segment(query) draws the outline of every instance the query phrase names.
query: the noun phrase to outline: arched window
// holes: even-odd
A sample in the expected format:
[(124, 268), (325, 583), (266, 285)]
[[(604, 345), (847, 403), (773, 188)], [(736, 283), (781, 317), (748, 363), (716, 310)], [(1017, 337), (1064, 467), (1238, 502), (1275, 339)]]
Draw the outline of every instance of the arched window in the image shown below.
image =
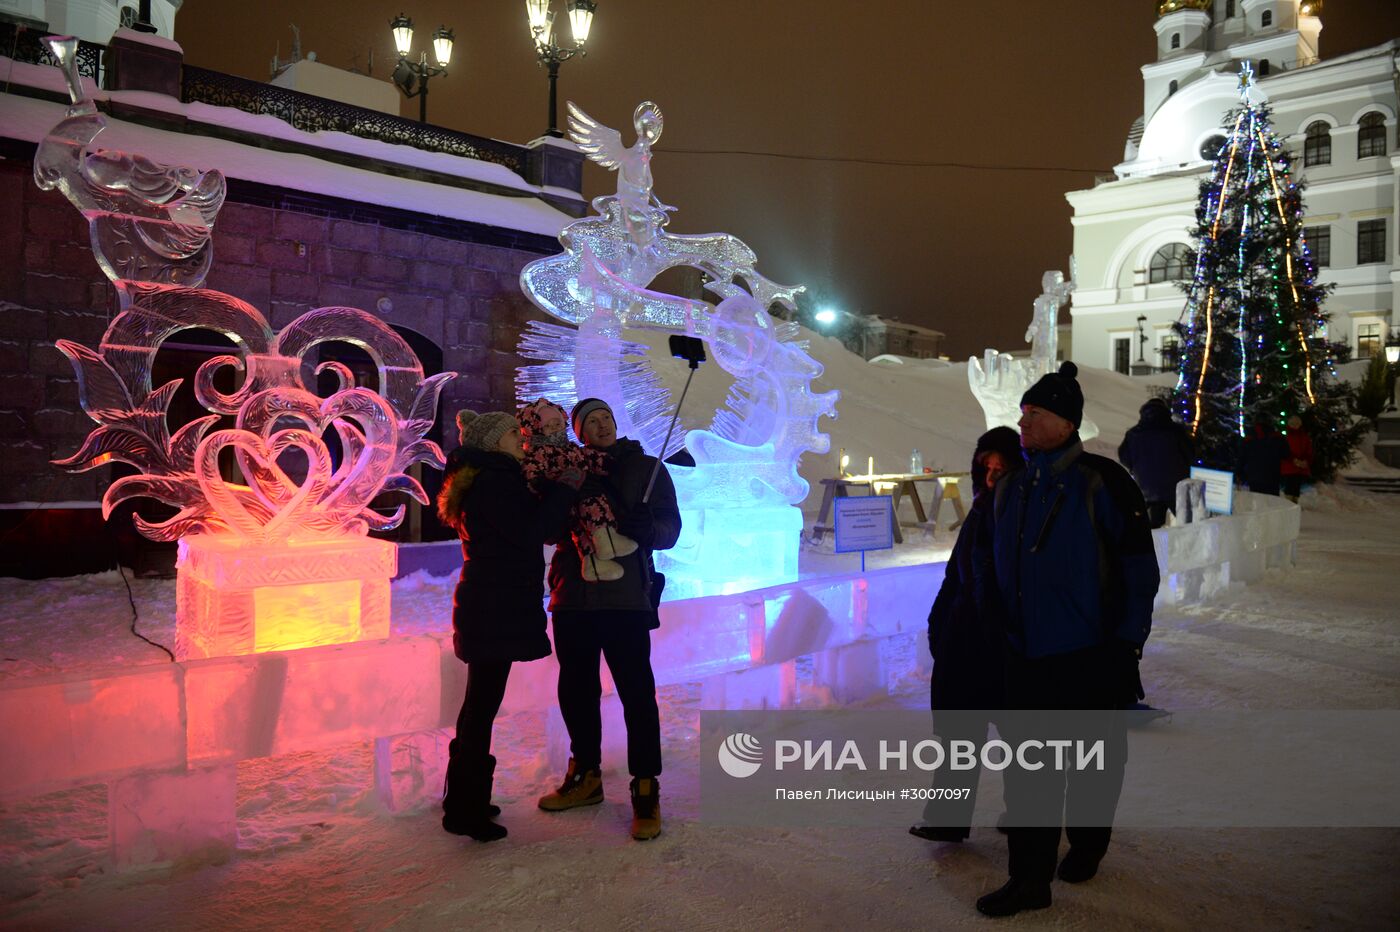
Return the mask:
[(1178, 80), (1173, 80), (1169, 82), (1168, 93), (1169, 97), (1173, 95), (1177, 92), (1178, 88)]
[(1273, 16), (1272, 11), (1266, 10), (1261, 15), (1261, 28), (1267, 28), (1273, 25)]
[(1235, 14), (1235, 0), (1227, 0), (1225, 7), (1225, 18), (1233, 18)]
[(1190, 268), (1194, 261), (1190, 248), (1184, 244), (1174, 243), (1160, 248), (1152, 257), (1149, 267), (1149, 283), (1157, 283), (1183, 280), (1188, 276)]
[(1268, 76), (1270, 73), (1270, 63), (1269, 59), (1261, 59), (1259, 64), (1258, 73), (1260, 77)]
[(1386, 141), (1386, 130), (1384, 117), (1381, 113), (1373, 111), (1363, 115), (1359, 121), (1358, 144), (1358, 158), (1364, 158), (1385, 155), (1387, 150)]
[(1179, 49), (1181, 45), (1181, 38), (1179, 33), (1173, 33), (1170, 42), (1170, 49)]
[(1330, 164), (1331, 156), (1330, 127), (1325, 121), (1319, 120), (1309, 124), (1305, 132), (1304, 157), (1304, 166), (1323, 165)]

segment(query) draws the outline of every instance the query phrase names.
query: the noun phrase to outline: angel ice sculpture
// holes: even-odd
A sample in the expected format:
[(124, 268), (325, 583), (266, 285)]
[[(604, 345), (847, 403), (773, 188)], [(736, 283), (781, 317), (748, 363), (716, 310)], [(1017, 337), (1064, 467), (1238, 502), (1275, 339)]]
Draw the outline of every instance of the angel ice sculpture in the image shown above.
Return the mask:
[[(1032, 320), (1024, 339), (1032, 346), (1030, 358), (1017, 358), (991, 348), (985, 349), (983, 361), (971, 356), (968, 362), (969, 386), (983, 409), (988, 429), (999, 426), (1016, 427), (1020, 418), (1020, 399), (1026, 390), (1044, 375), (1055, 370), (1058, 365), (1058, 310), (1074, 290), (1073, 280), (1067, 282), (1061, 271), (1046, 271), (1042, 277), (1042, 293), (1034, 302)], [(1098, 427), (1085, 417), (1078, 432), (1082, 440), (1089, 440), (1098, 435)]]
[(61, 65), (72, 101), (66, 116), (40, 142), (34, 163), (34, 178), (41, 190), (59, 189), (89, 222), (93, 254), (110, 280), (147, 281), (198, 287), (203, 281), (212, 262), (212, 228), (225, 197), (225, 179), (217, 169), (202, 173), (190, 167), (163, 165), (138, 155), (97, 147), (93, 143), (106, 127), (106, 120), (83, 90), (76, 60), (77, 38), (52, 36), (43, 39)]
[[(521, 340), (521, 355), (543, 363), (520, 369), (516, 392), (523, 401), (543, 396), (568, 407), (579, 397), (596, 396), (609, 401), (621, 432), (637, 439), (654, 455), (669, 455), (661, 449), (671, 410), (669, 397), (645, 358), (646, 346), (622, 339), (625, 328), (683, 332), (703, 339), (716, 363), (735, 379), (724, 409), (717, 411), (710, 428), (689, 431), (683, 439), (697, 466), (671, 468), (686, 527), (676, 547), (658, 557), (669, 577), (667, 594), (731, 591), (795, 576), (801, 512), (794, 506), (806, 497), (809, 486), (796, 469), (803, 452), (827, 452), (830, 438), (818, 430), (818, 418), (834, 416), (838, 392), (812, 393), (811, 386), (823, 367), (808, 355), (794, 324), (778, 324), (767, 310), (774, 303), (790, 307), (801, 288), (778, 285), (755, 271), (756, 256), (746, 244), (729, 234), (678, 235), (665, 232), (670, 210), (653, 196), (649, 146), (661, 135), (661, 110), (649, 102), (636, 108), (637, 144), (625, 150), (618, 132), (600, 124), (571, 102), (569, 109), (574, 139), (596, 162), (619, 171), (618, 193), (593, 200), (597, 214), (570, 224), (559, 236), (566, 252), (528, 264), (521, 272), (521, 287), (535, 304), (571, 327), (533, 322)], [(648, 287), (661, 272), (682, 265), (705, 272), (705, 288), (716, 302), (678, 297)]]
[(567, 104), (570, 137), (588, 157), (603, 167), (618, 172), (617, 200), (621, 208), (625, 226), (632, 244), (641, 250), (650, 243), (652, 226), (656, 225), (655, 211), (668, 211), (673, 209), (661, 203), (653, 194), (653, 178), (651, 170), (651, 148), (661, 137), (664, 121), (660, 108), (652, 101), (644, 101), (634, 110), (633, 123), (638, 138), (631, 148), (624, 147), (620, 132), (597, 121), (570, 100)]

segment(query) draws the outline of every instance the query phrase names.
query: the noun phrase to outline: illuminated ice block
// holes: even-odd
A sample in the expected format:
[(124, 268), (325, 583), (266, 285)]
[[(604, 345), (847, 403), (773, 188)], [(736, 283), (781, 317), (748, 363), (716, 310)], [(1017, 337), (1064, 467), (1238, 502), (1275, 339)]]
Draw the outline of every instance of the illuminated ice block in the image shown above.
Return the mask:
[(410, 637), (187, 662), (184, 679), (190, 762), (206, 763), (274, 756), (442, 727), (441, 649), (431, 637)]
[(119, 868), (196, 856), (218, 857), (231, 851), (237, 846), (238, 834), (236, 817), (237, 767), (231, 764), (214, 767), (132, 775), (112, 782), (108, 789), (108, 825), (111, 856)]
[(442, 798), (452, 729), (435, 729), (428, 731), (376, 739), (374, 745), (374, 776), (376, 797), (387, 810), (397, 812), (407, 811), (431, 800)]
[(839, 705), (849, 705), (887, 692), (887, 679), (880, 651), (880, 642), (875, 639), (865, 639), (824, 651), (814, 656), (814, 686), (828, 690), (832, 700)]
[(231, 535), (195, 535), (179, 541), (176, 654), (181, 660), (281, 650), (388, 637), (390, 620), (390, 582), (397, 569), (397, 548), (390, 542), (355, 536), (254, 547)]
[(804, 517), (797, 506), (775, 505), (769, 507), (685, 509), (681, 510), (682, 532), (675, 548), (654, 554), (658, 570), (668, 575), (666, 598), (691, 598), (699, 596), (742, 592), (786, 580), (796, 580), (798, 573), (798, 553)]
[(183, 767), (186, 761), (185, 724), (182, 712), (182, 669), (177, 665), (163, 664), (116, 672), (66, 674), (31, 678), (11, 678), (0, 683), (0, 798), (18, 798), (103, 780), (138, 770)]
[(701, 709), (776, 709), (791, 708), (795, 705), (797, 694), (796, 661), (788, 661), (710, 677), (702, 681)]

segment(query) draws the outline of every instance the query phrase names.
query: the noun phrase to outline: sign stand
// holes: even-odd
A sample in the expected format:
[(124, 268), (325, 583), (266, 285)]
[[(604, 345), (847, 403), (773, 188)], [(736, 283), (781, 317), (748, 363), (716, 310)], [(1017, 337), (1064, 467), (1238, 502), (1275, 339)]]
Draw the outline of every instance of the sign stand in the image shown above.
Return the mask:
[(834, 500), (835, 553), (860, 551), (861, 557), (861, 574), (866, 572), (865, 555), (867, 550), (893, 549), (894, 543), (894, 517), (893, 500), (891, 496), (864, 496), (860, 497), (841, 497)]

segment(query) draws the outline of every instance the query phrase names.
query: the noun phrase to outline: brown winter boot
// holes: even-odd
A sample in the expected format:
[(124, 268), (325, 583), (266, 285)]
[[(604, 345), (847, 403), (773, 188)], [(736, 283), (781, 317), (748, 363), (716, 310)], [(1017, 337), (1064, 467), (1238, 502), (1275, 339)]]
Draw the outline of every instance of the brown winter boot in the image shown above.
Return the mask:
[(595, 768), (581, 772), (575, 759), (570, 758), (567, 772), (561, 785), (554, 791), (540, 798), (538, 802), (539, 808), (546, 811), (562, 811), (582, 806), (597, 804), (603, 802), (604, 796), (600, 770)]
[(659, 806), (659, 784), (655, 777), (634, 778), (631, 782), (631, 798), (634, 816), (631, 825), (631, 834), (634, 839), (647, 840), (657, 837), (661, 831), (661, 816)]

